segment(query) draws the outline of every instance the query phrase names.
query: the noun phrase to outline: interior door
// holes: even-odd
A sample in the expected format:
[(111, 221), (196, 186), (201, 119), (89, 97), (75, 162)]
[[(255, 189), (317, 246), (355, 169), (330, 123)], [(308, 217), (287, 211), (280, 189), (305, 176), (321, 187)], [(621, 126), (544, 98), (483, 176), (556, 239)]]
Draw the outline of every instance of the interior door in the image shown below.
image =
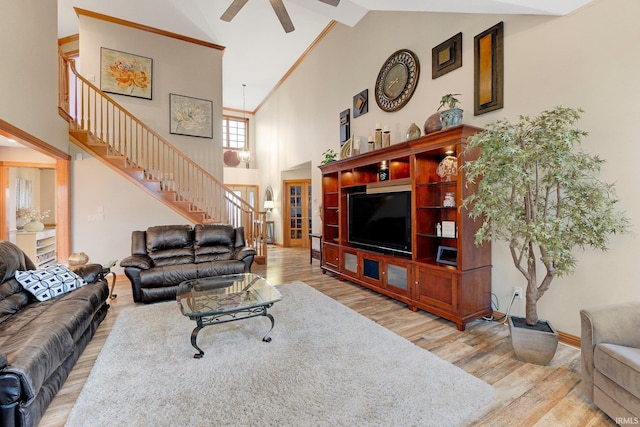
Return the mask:
[(231, 184), (226, 186), (233, 191), (236, 195), (240, 197), (256, 210), (261, 210), (259, 209), (258, 190), (258, 186), (254, 185), (241, 185)]
[(312, 211), (312, 187), (311, 180), (306, 180), (284, 181), (284, 193), (286, 197), (284, 209), (285, 214), (284, 221), (284, 246), (291, 247), (309, 247), (309, 233), (311, 229)]

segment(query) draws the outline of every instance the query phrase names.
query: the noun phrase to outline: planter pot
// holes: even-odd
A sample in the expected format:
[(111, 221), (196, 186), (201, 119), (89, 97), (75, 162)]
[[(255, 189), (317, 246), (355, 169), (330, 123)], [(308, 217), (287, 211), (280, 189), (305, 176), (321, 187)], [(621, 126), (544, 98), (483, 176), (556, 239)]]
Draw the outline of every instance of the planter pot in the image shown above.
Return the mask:
[(513, 348), (517, 359), (526, 362), (541, 365), (547, 365), (553, 358), (557, 349), (559, 339), (558, 334), (548, 321), (539, 321), (536, 327), (527, 327), (523, 318), (509, 316), (508, 320), (512, 343)]
[(458, 108), (447, 110), (440, 112), (440, 121), (443, 129), (454, 126), (456, 126), (462, 123), (463, 114), (463, 110)]

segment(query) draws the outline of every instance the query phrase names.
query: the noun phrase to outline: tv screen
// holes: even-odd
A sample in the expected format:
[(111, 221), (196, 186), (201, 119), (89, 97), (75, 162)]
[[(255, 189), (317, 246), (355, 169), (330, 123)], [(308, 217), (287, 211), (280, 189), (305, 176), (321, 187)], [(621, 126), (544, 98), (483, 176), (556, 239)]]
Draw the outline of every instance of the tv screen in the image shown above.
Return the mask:
[(348, 240), (351, 244), (368, 246), (379, 250), (411, 254), (411, 193), (408, 191), (373, 194), (360, 193), (350, 194), (348, 198), (348, 211), (349, 217)]

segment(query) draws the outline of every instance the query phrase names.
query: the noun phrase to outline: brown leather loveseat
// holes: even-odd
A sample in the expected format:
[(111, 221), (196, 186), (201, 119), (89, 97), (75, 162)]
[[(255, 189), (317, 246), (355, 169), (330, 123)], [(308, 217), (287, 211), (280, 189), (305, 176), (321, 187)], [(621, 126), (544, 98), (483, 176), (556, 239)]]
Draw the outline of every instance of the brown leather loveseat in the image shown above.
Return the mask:
[(235, 227), (224, 224), (197, 224), (193, 228), (189, 225), (169, 225), (149, 227), (146, 231), (132, 231), (132, 255), (122, 260), (119, 264), (125, 268), (125, 274), (131, 282), (134, 302), (146, 302), (144, 303), (175, 299), (178, 285), (183, 281), (197, 278), (249, 272), (256, 253), (254, 249), (246, 246), (243, 227)]

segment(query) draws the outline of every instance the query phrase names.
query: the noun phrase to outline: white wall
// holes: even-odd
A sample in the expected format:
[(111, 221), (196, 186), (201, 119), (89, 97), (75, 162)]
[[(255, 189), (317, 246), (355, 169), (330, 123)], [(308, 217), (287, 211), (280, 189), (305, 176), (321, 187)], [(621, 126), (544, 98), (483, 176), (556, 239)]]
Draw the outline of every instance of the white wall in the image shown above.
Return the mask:
[(26, 0), (22, 1), (0, 0), (0, 51), (3, 57), (0, 69), (0, 118), (55, 147), (66, 152), (68, 147), (67, 124), (58, 114), (58, 65), (57, 42), (57, 5), (55, 1)]
[[(149, 226), (176, 224), (190, 224), (187, 220), (170, 208), (166, 206), (94, 157), (72, 144), (72, 158), (71, 167), (72, 185), (71, 189), (72, 199), (72, 216), (71, 221), (73, 228), (71, 247), (71, 252), (85, 252), (90, 258), (91, 262), (103, 263), (115, 259), (120, 260), (131, 254), (131, 233), (135, 230), (146, 230)], [(123, 269), (118, 266), (113, 270), (118, 273), (122, 273)]]
[[(222, 180), (221, 132), (222, 110), (222, 51), (215, 49), (123, 26), (80, 15), (80, 50), (82, 74), (95, 76), (95, 85), (100, 87), (100, 48), (104, 47), (153, 58), (152, 83), (152, 100), (112, 94), (112, 98), (204, 168), (216, 178)], [(105, 262), (112, 259), (120, 260), (131, 253), (131, 231), (144, 230), (149, 226), (190, 223), (186, 219), (145, 192), (95, 158), (71, 144), (72, 164), (72, 252), (86, 252), (94, 262)], [(170, 92), (213, 101), (213, 139), (169, 134), (169, 96)], [(115, 272), (123, 272), (118, 266)]]
[[(465, 111), (464, 123), (480, 126), (503, 117), (514, 119), (520, 114), (534, 114), (557, 105), (581, 107), (586, 111), (579, 125), (590, 134), (584, 145), (587, 150), (608, 160), (603, 172), (603, 180), (617, 183), (618, 195), (633, 224), (639, 224), (640, 202), (636, 196), (638, 176), (637, 160), (640, 149), (636, 142), (634, 119), (640, 115), (640, 80), (636, 77), (640, 64), (640, 53), (636, 45), (640, 32), (636, 19), (640, 14), (640, 2), (633, 0), (610, 0), (597, 2), (566, 17), (514, 16), (419, 13), (369, 13), (354, 29), (338, 24), (311, 53), (256, 114), (257, 149), (264, 166), (261, 170), (263, 180), (279, 189), (278, 172), (311, 159), (315, 204), (320, 200), (320, 173), (317, 167), (326, 148), (339, 149), (338, 113), (352, 107), (352, 97), (365, 88), (369, 88), (369, 112), (351, 121), (352, 132), (366, 141), (376, 123), (389, 124), (393, 142), (401, 141), (412, 121), (422, 126), (427, 117), (436, 111), (441, 95), (448, 93), (461, 93), (462, 107)], [(539, 305), (539, 315), (551, 321), (557, 329), (575, 335), (580, 335), (579, 308), (640, 298), (633, 282), (635, 254), (640, 253), (640, 243), (634, 235), (612, 237), (609, 252), (580, 251), (577, 271), (573, 276), (556, 280)], [(504, 109), (473, 117), (473, 36), (504, 20), (505, 50)], [(400, 48), (408, 48), (416, 52), (421, 64), (421, 74), (414, 98), (402, 109), (393, 113), (381, 112), (373, 97), (373, 87), (380, 67), (389, 55)], [(492, 289), (499, 299), (501, 311), (505, 311), (514, 286), (523, 286), (525, 280), (515, 271), (505, 244), (494, 244)], [(463, 32), (463, 67), (435, 80), (431, 80), (431, 49), (458, 32)], [(524, 304), (518, 300), (511, 314), (524, 314)], [(319, 229), (319, 222), (314, 217), (314, 229)]]
[[(114, 94), (109, 94), (114, 100), (218, 179), (222, 181), (221, 134), (222, 108), (222, 63), (223, 51), (209, 47), (81, 15), (79, 16), (81, 72), (85, 77), (93, 76), (95, 85), (100, 87), (100, 55), (102, 47), (142, 56), (152, 59), (152, 100)], [(169, 130), (169, 93), (213, 101), (213, 139), (171, 134)]]

